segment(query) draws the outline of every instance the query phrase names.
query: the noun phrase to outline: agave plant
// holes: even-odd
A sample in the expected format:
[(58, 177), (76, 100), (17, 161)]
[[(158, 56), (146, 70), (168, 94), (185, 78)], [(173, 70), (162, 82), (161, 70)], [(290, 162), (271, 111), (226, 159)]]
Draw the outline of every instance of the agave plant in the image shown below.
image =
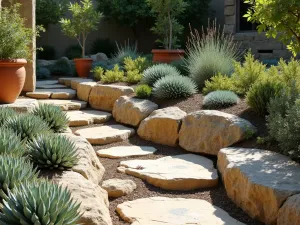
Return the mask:
[(48, 135), (38, 135), (35, 139), (28, 143), (28, 155), (32, 162), (40, 168), (58, 169), (62, 170), (72, 168), (78, 161), (77, 149), (75, 145), (72, 141), (61, 135), (53, 134)]
[(79, 225), (78, 221), (81, 216), (79, 210), (80, 205), (72, 199), (69, 191), (56, 184), (48, 182), (46, 179), (38, 182), (27, 182), (16, 188), (11, 192), (8, 195), (3, 202), (2, 212), (0, 214), (0, 224), (7, 225)]
[(164, 77), (157, 81), (154, 85), (153, 92), (153, 96), (157, 98), (164, 99), (174, 99), (184, 97), (188, 97), (196, 93), (197, 91), (197, 86), (196, 84), (191, 78), (182, 76), (166, 76), (168, 77)]
[(13, 117), (17, 115), (16, 111), (13, 110), (13, 109), (5, 107), (1, 107), (0, 110), (0, 127), (3, 126), (3, 125), (7, 119)]
[(145, 70), (142, 78), (141, 82), (148, 85), (152, 87), (155, 83), (155, 82), (164, 77), (169, 76), (180, 76), (180, 72), (175, 67), (168, 64), (156, 64), (158, 65), (154, 65)]
[(33, 168), (33, 165), (24, 158), (20, 157), (16, 157), (9, 155), (0, 155), (0, 197), (5, 198), (6, 194), (12, 189), (18, 186), (24, 182), (27, 181), (29, 182), (34, 180), (37, 179), (38, 173), (37, 174), (36, 169)]
[(7, 154), (9, 154), (17, 156), (21, 156), (25, 154), (26, 153), (25, 148), (25, 146), (21, 139), (12, 129), (6, 128), (1, 128), (0, 126), (0, 155)]
[(62, 111), (59, 107), (47, 104), (42, 104), (37, 108), (33, 111), (33, 114), (37, 116), (38, 116), (45, 121), (52, 130), (57, 133), (65, 131), (65, 130), (68, 126), (69, 120), (65, 112)]
[(208, 109), (216, 109), (229, 107), (234, 105), (238, 103), (239, 102), (239, 98), (234, 92), (230, 91), (226, 91), (220, 90), (221, 91), (216, 91), (212, 92), (205, 96), (204, 100), (203, 101), (203, 106)]
[(22, 114), (24, 115), (20, 115), (13, 117), (9, 118), (4, 124), (4, 127), (12, 129), (14, 132), (20, 136), (22, 140), (28, 141), (31, 140), (38, 135), (41, 134), (45, 133), (50, 132), (50, 129), (46, 122), (45, 122), (39, 117), (34, 115), (28, 114)]

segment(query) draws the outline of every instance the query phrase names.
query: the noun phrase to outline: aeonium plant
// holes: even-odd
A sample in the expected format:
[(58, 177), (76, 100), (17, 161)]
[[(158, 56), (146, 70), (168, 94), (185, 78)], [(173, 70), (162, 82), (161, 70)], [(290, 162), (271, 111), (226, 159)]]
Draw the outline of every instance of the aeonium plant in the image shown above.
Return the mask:
[(187, 4), (184, 0), (147, 0), (148, 4), (151, 6), (152, 10), (157, 16), (156, 20), (155, 25), (151, 30), (161, 38), (156, 41), (159, 43), (166, 49), (175, 49), (179, 47), (178, 42), (179, 41), (178, 37), (183, 31), (184, 27), (178, 22), (177, 17), (185, 11)]
[(68, 36), (77, 40), (82, 49), (82, 58), (85, 58), (85, 51), (86, 41), (88, 36), (91, 31), (96, 30), (100, 21), (103, 17), (103, 14), (97, 11), (96, 10), (91, 0), (81, 0), (79, 5), (76, 1), (76, 3), (70, 3), (69, 8), (70, 13), (71, 11), (72, 19), (62, 18), (60, 21), (61, 26), (64, 33)]

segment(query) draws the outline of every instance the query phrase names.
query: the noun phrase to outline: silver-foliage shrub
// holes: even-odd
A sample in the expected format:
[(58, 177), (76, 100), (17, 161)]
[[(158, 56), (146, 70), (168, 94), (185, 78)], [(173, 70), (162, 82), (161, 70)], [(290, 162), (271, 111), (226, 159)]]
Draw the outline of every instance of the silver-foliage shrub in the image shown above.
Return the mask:
[(20, 137), (11, 129), (9, 128), (1, 128), (0, 126), (0, 155), (9, 155), (9, 154), (17, 156), (21, 156), (25, 154), (26, 152), (26, 148)]
[(203, 107), (209, 109), (217, 109), (229, 107), (234, 105), (238, 103), (239, 102), (239, 98), (234, 92), (230, 91), (225, 91), (221, 90), (219, 91), (214, 91), (205, 96), (203, 102)]
[(3, 126), (3, 125), (8, 119), (17, 115), (17, 112), (14, 110), (10, 108), (5, 107), (1, 107), (0, 110), (0, 127)]

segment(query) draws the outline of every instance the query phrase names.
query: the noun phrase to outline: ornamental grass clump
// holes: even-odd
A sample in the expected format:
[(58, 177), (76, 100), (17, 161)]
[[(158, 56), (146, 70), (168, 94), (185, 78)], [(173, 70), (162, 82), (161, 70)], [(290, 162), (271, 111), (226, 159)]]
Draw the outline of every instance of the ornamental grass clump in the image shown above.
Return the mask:
[(78, 156), (77, 149), (74, 142), (63, 136), (54, 134), (46, 135), (38, 135), (35, 139), (28, 143), (28, 156), (35, 165), (42, 169), (57, 169), (64, 170), (72, 168), (78, 161)]
[(141, 81), (144, 84), (146, 84), (152, 87), (153, 87), (154, 83), (160, 79), (167, 76), (180, 76), (180, 72), (174, 67), (168, 64), (156, 64), (158, 65), (154, 65), (145, 70)]
[(2, 127), (6, 121), (10, 118), (18, 115), (16, 111), (10, 108), (5, 107), (1, 107), (0, 110), (0, 127)]
[(182, 98), (180, 97), (186, 98), (196, 93), (197, 91), (197, 86), (195, 82), (191, 79), (189, 77), (179, 76), (167, 76), (158, 80), (154, 85), (153, 92), (153, 96), (160, 99), (173, 99)]
[(46, 180), (35, 182), (24, 182), (21, 186), (17, 187), (11, 192), (9, 193), (7, 198), (3, 202), (2, 212), (0, 214), (0, 224), (11, 225), (79, 225), (78, 221), (81, 215), (79, 210), (80, 204), (73, 200), (70, 193), (67, 189)]
[(23, 143), (21, 139), (12, 129), (8, 128), (1, 128), (0, 126), (0, 155), (8, 155), (23, 156), (26, 152), (26, 147), (24, 143)]
[(42, 104), (37, 108), (33, 111), (33, 113), (34, 115), (39, 117), (44, 121), (46, 122), (48, 126), (53, 132), (58, 133), (64, 132), (68, 127), (69, 121), (69, 120), (66, 113), (59, 108), (59, 107), (47, 104)]
[(234, 92), (230, 91), (214, 91), (205, 96), (204, 100), (203, 101), (203, 107), (209, 109), (217, 109), (229, 107), (235, 105), (239, 102), (239, 98)]

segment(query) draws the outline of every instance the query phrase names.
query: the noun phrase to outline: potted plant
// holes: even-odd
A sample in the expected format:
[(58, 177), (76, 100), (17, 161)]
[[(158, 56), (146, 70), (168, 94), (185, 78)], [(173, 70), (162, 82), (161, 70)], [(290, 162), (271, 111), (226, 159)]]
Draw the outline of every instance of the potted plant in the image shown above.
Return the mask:
[(72, 19), (63, 18), (60, 22), (62, 27), (63, 32), (68, 36), (77, 39), (78, 42), (82, 49), (82, 58), (78, 58), (74, 59), (76, 67), (77, 72), (80, 77), (88, 77), (89, 73), (91, 69), (93, 60), (90, 58), (86, 58), (85, 55), (86, 43), (87, 37), (91, 31), (96, 30), (100, 21), (103, 16), (102, 13), (96, 11), (93, 4), (91, 0), (81, 0), (79, 5), (77, 2), (69, 5), (69, 10), (71, 13)]
[(0, 7), (0, 103), (12, 103), (16, 101), (22, 90), (24, 86), (26, 75), (26, 71), (24, 66), (27, 64), (27, 61), (32, 53), (30, 46), (32, 39), (33, 35), (38, 35), (31, 29), (25, 27), (25, 19), (20, 16), (19, 12), (21, 4), (15, 4), (11, 3), (8, 7)]
[(168, 63), (179, 60), (185, 54), (184, 50), (178, 49), (178, 41), (179, 41), (178, 37), (182, 32), (184, 27), (177, 21), (176, 17), (183, 13), (186, 8), (187, 4), (184, 0), (147, 0), (148, 4), (151, 6), (152, 10), (157, 16), (156, 20), (155, 25), (152, 29), (153, 32), (159, 36), (158, 43), (162, 44), (163, 49), (156, 49), (152, 50), (153, 56), (153, 62), (161, 62)]

